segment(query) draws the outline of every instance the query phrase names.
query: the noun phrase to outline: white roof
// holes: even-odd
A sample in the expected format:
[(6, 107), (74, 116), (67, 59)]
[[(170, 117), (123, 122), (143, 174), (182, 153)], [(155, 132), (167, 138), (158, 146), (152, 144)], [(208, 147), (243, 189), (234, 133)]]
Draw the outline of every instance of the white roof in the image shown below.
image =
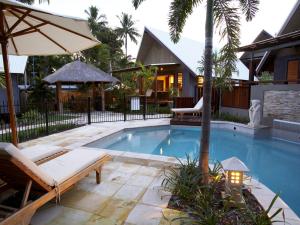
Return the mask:
[[(10, 73), (23, 74), (24, 74), (27, 62), (28, 56), (14, 56), (10, 55), (9, 57), (9, 61)], [(2, 57), (2, 55), (0, 55), (1, 59), (0, 60), (0, 72), (4, 72), (3, 62)]]
[(227, 159), (221, 162), (222, 166), (225, 171), (239, 171), (248, 172), (249, 170), (247, 166), (240, 160), (236, 157), (232, 157), (232, 158)]
[[(156, 38), (160, 40), (162, 44), (172, 52), (178, 58), (192, 71), (198, 75), (199, 73), (197, 69), (199, 66), (199, 62), (204, 53), (204, 47), (205, 47), (204, 43), (190, 39), (185, 37), (181, 37), (178, 43), (175, 44), (170, 38), (169, 32), (162, 31), (152, 28), (146, 27), (145, 29), (151, 32)], [(238, 59), (237, 66), (238, 72), (231, 75), (233, 79), (248, 80), (249, 76), (248, 68)]]

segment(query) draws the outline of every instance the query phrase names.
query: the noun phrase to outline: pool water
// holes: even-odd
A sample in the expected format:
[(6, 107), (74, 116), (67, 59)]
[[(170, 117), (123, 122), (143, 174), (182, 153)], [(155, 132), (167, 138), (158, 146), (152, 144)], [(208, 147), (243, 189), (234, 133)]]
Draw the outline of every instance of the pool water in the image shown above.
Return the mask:
[[(252, 176), (269, 187), (275, 192), (279, 192), (282, 199), (300, 216), (300, 145), (295, 143), (269, 138), (254, 138), (250, 136), (233, 131), (218, 129), (212, 129), (211, 133), (210, 154), (211, 161), (220, 161), (235, 156), (242, 160), (249, 168)], [(192, 127), (163, 126), (154, 128), (142, 128), (132, 129), (117, 133), (106, 138), (91, 143), (86, 146), (90, 147), (103, 148), (113, 150), (124, 151), (185, 158), (187, 154), (193, 157), (198, 157), (199, 153), (201, 129)]]

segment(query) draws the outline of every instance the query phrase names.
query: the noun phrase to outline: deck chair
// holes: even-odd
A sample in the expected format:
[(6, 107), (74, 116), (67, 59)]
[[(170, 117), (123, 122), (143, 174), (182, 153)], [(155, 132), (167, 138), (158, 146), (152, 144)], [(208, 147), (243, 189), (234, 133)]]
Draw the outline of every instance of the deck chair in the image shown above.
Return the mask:
[(37, 164), (41, 164), (57, 157), (66, 153), (67, 151), (61, 147), (60, 146), (56, 146), (43, 144), (39, 144), (33, 146), (20, 149), (23, 155), (29, 159)]
[[(105, 153), (98, 151), (80, 149), (71, 151), (47, 162), (40, 165), (36, 164), (23, 155), (16, 147), (8, 143), (0, 143), (0, 179), (6, 182), (11, 187), (17, 190), (24, 191), (23, 198), (19, 209), (0, 223), (2, 225), (28, 225), (37, 209), (39, 208), (49, 201), (56, 198), (59, 199), (59, 196), (71, 188), (79, 181), (93, 171), (96, 171), (96, 183), (99, 184), (101, 179), (101, 168), (104, 163), (111, 159), (111, 157)], [(31, 201), (30, 196), (31, 193), (39, 193), (39, 197), (35, 200)]]
[(182, 118), (184, 114), (191, 113), (194, 115), (195, 114), (200, 114), (201, 110), (202, 112), (203, 102), (203, 97), (202, 97), (193, 108), (174, 108), (170, 110), (175, 113), (176, 117), (180, 116), (180, 118)]

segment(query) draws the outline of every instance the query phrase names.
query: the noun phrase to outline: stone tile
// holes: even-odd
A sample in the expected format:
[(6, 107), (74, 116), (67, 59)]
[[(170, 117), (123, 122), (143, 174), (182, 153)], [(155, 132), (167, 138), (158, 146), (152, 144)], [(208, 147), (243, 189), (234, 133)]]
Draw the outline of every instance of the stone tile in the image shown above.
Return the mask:
[(124, 163), (120, 162), (109, 162), (105, 164), (104, 163), (103, 169), (107, 169), (116, 170)]
[(161, 173), (161, 169), (154, 167), (144, 166), (142, 166), (138, 169), (137, 174), (151, 176), (157, 176), (160, 171)]
[(36, 222), (34, 218), (31, 223), (33, 225), (58, 225), (70, 225), (70, 223), (73, 225), (84, 225), (92, 216), (92, 214), (87, 212), (75, 209), (65, 207), (61, 207), (61, 211), (59, 215), (49, 221), (46, 221), (41, 219), (37, 221)]
[(162, 183), (164, 179), (164, 175), (158, 175), (160, 176), (156, 176), (152, 182), (148, 187), (149, 188), (160, 188), (162, 185)]
[(107, 205), (99, 214), (101, 216), (106, 218), (110, 218), (119, 223), (121, 223), (125, 221), (129, 214), (131, 210), (135, 207), (136, 203), (136, 202), (120, 200), (121, 199), (112, 199)]
[(128, 180), (126, 184), (131, 185), (139, 186), (147, 188), (145, 187), (148, 187), (150, 185), (154, 178), (151, 176), (149, 176), (136, 174), (132, 176), (128, 179)]
[(120, 223), (114, 218), (98, 216), (99, 215), (93, 215), (87, 222), (85, 225), (120, 225), (123, 223)]
[(102, 195), (89, 192), (83, 191), (77, 188), (76, 189), (74, 188), (73, 190), (68, 192), (61, 197), (61, 204), (64, 206), (71, 208), (80, 210), (91, 213), (102, 210), (106, 205), (109, 200), (109, 198), (105, 196), (102, 196)]
[(140, 201), (142, 203), (150, 205), (155, 206), (162, 208), (166, 208), (168, 204), (171, 197), (171, 193), (164, 191), (160, 188), (148, 188), (147, 190)]
[(159, 225), (171, 225), (169, 224), (176, 225), (181, 225), (183, 221), (182, 220), (177, 218), (182, 218), (187, 216), (186, 213), (176, 210), (166, 208), (162, 210), (163, 217), (162, 218)]
[(137, 201), (141, 197), (145, 190), (145, 188), (139, 186), (135, 186), (126, 184), (127, 185), (122, 186), (122, 187), (113, 197), (113, 198), (118, 199), (120, 199), (128, 201)]
[(107, 178), (106, 181), (114, 182), (116, 183), (125, 184), (128, 180), (133, 174), (134, 173), (128, 173), (117, 171), (112, 172)]
[(135, 173), (139, 170), (141, 166), (136, 164), (124, 163), (123, 163), (116, 169), (119, 171), (125, 173)]
[(131, 212), (128, 217), (125, 223), (126, 225), (130, 224), (139, 225), (157, 225), (159, 224), (162, 217), (162, 209), (158, 207), (151, 206), (143, 204), (138, 204)]
[(31, 221), (31, 225), (43, 225), (48, 224), (53, 220), (56, 218), (61, 216), (64, 212), (64, 207), (59, 205), (51, 204), (53, 203), (49, 203), (38, 209), (38, 210), (36, 214), (35, 213)]
[(99, 194), (102, 196), (110, 197), (114, 195), (122, 186), (124, 184), (112, 183), (114, 182), (103, 181), (99, 184), (92, 183), (86, 182), (86, 180), (83, 181), (85, 182), (80, 182), (77, 186), (77, 188), (85, 191), (94, 193)]

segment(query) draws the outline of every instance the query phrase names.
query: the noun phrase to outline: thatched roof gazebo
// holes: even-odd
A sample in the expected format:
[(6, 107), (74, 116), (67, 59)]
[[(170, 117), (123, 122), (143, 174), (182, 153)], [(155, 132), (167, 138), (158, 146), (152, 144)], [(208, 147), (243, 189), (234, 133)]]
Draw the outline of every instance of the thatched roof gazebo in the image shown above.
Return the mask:
[(104, 100), (105, 98), (104, 93), (104, 89), (103, 85), (106, 83), (116, 83), (120, 81), (118, 79), (103, 71), (93, 66), (80, 61), (75, 61), (65, 65), (52, 74), (47, 76), (43, 80), (51, 84), (56, 84), (56, 94), (59, 105), (60, 111), (62, 108), (60, 95), (61, 89), (61, 84), (66, 83), (70, 84), (71, 83), (75, 84), (82, 83), (88, 83), (97, 84), (101, 84), (102, 109), (104, 112), (104, 107), (105, 103)]

